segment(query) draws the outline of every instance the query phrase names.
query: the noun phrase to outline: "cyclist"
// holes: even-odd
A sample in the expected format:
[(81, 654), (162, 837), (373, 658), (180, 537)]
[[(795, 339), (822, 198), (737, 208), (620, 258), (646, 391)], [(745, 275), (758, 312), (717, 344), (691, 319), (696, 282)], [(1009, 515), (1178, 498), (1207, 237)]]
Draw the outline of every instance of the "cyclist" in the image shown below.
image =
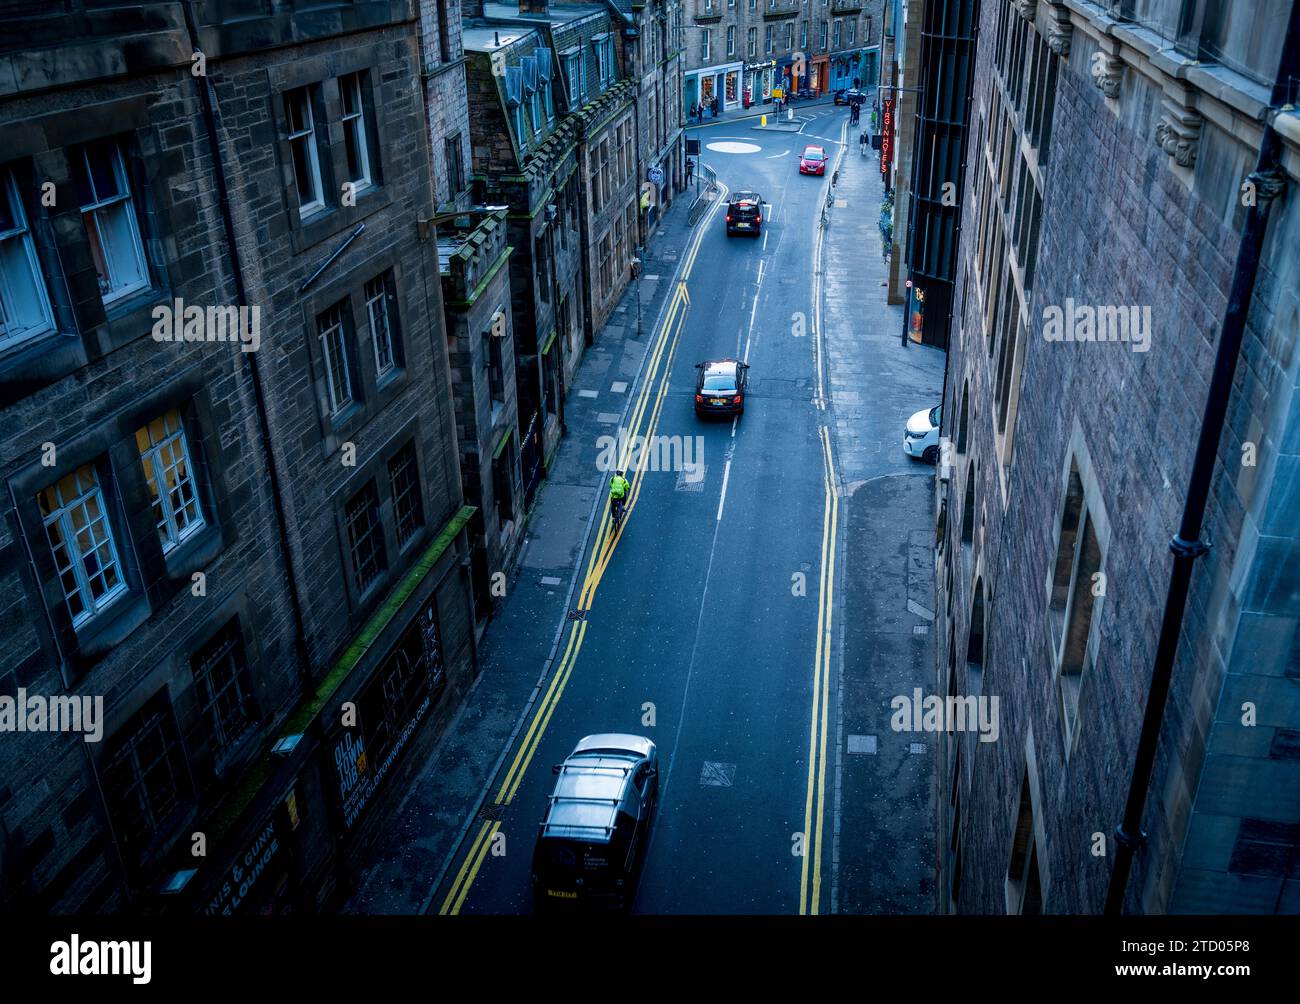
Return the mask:
[(620, 523), (627, 496), (630, 490), (630, 485), (623, 472), (620, 470), (615, 472), (610, 482), (609, 491), (611, 514), (616, 523)]

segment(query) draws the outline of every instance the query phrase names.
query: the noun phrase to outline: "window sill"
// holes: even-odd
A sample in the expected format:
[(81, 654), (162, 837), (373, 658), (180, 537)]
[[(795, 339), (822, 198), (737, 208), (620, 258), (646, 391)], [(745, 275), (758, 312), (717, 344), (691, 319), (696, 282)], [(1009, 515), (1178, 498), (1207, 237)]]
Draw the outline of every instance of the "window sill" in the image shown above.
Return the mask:
[(68, 661), (75, 669), (78, 676), (124, 641), (149, 618), (151, 611), (149, 600), (143, 593), (130, 591), (74, 630), (76, 650), (67, 654)]
[[(169, 592), (191, 584), (193, 574), (209, 565), (226, 547), (228, 543), (219, 525), (207, 523), (204, 527), (188, 536), (177, 546), (164, 553), (163, 558)], [(159, 604), (167, 601), (167, 596), (158, 597)]]
[(352, 227), (367, 217), (388, 206), (393, 200), (388, 186), (371, 182), (364, 190), (357, 190), (355, 204), (350, 206), (327, 206), (304, 217), (291, 210), (291, 216), (296, 217), (290, 229), (290, 242), (294, 254), (300, 254)]

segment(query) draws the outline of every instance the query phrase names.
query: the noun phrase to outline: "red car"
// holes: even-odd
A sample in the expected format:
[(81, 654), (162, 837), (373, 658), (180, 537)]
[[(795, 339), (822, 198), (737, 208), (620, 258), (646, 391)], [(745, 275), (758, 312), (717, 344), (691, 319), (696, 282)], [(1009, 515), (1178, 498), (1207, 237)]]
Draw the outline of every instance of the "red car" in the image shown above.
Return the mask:
[(806, 174), (824, 175), (828, 157), (823, 147), (810, 145), (806, 147), (800, 158), (799, 173)]

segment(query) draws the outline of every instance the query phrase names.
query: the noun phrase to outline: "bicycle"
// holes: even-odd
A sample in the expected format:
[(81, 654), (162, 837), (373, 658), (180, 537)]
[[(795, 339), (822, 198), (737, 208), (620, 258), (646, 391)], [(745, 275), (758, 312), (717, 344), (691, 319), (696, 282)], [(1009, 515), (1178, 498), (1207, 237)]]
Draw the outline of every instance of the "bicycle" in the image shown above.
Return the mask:
[(621, 498), (615, 499), (611, 497), (610, 504), (612, 531), (615, 535), (619, 531), (625, 515), (626, 505), (626, 500)]

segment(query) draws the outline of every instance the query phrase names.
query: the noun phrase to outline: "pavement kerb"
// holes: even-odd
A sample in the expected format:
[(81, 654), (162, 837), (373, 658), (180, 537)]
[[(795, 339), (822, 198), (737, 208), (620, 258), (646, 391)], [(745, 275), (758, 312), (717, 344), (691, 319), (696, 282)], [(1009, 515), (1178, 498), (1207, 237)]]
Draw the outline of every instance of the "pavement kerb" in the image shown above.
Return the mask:
[[(488, 775), (488, 779), (472, 803), (472, 809), (454, 840), (437, 875), (420, 907), (420, 915), (427, 915), (432, 904), (448, 873), (458, 858), (467, 836), (485, 803), (506, 759), (545, 686), (552, 671), (568, 619), (567, 613), (572, 607), (572, 598), (582, 572), (583, 560), (590, 546), (592, 531), (598, 525), (594, 515), (605, 499), (597, 490), (588, 516), (587, 527), (574, 565), (573, 574), (564, 604), (565, 613), (557, 627), (550, 650), (543, 662), (543, 667), (537, 681)], [(648, 344), (620, 416), (619, 427), (624, 427), (629, 413), (633, 407), (651, 355)], [(669, 291), (655, 318), (651, 330), (658, 330), (674, 297)], [(684, 252), (679, 258), (670, 283), (664, 289), (671, 290), (679, 283), (681, 270), (689, 256)], [(690, 246), (698, 222), (686, 228), (686, 249)], [(484, 677), (480, 676), (475, 682), (475, 688)], [(461, 711), (469, 702), (462, 701)], [(639, 285), (634, 294), (640, 297)]]

